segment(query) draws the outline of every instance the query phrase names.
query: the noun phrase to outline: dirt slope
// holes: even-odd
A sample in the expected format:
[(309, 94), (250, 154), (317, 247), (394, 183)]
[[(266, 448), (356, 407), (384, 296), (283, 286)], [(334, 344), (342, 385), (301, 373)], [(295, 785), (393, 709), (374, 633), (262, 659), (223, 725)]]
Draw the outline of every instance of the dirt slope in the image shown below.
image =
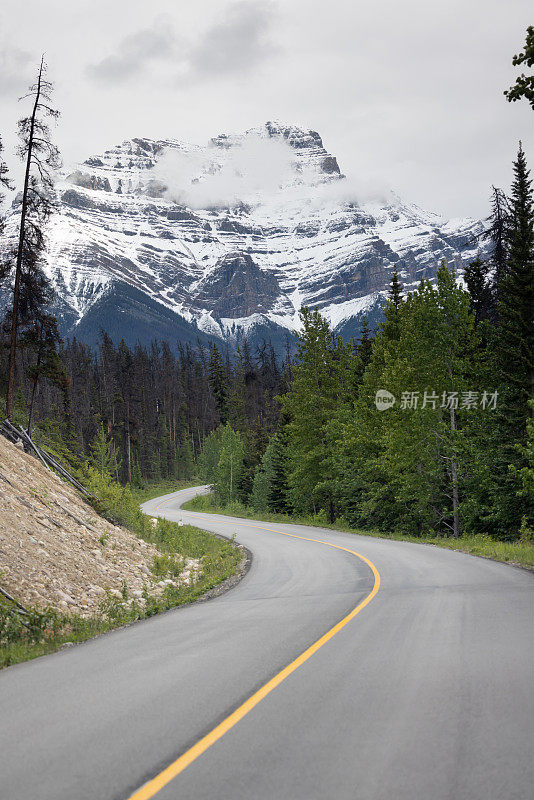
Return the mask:
[[(65, 612), (75, 612), (87, 617), (93, 614), (107, 590), (119, 596), (125, 583), (130, 597), (142, 603), (143, 587), (148, 588), (151, 595), (158, 595), (164, 590), (166, 582), (151, 578), (151, 568), (154, 556), (160, 555), (157, 549), (123, 528), (117, 527), (97, 515), (70, 486), (44, 467), (38, 459), (23, 452), (0, 435), (0, 586), (23, 603), (43, 607), (50, 605)], [(199, 568), (199, 562), (192, 559), (183, 559), (184, 569), (179, 578), (166, 583), (189, 583)]]

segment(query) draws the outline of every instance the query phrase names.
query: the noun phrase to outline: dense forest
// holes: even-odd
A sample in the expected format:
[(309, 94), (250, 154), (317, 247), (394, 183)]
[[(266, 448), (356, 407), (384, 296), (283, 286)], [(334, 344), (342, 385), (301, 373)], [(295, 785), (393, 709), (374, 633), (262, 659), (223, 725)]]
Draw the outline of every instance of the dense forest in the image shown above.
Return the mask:
[(318, 310), (301, 309), (302, 329), (297, 356), (284, 370), (289, 389), (279, 397), (279, 420), (250, 482), (251, 441), (248, 429), (226, 422), (208, 436), (199, 460), (201, 477), (213, 483), (222, 504), (236, 499), (258, 511), (322, 515), (331, 523), (340, 517), (354, 526), (392, 530), (414, 535), (459, 536), (463, 533), (484, 533), (504, 540), (531, 536), (534, 517), (534, 211), (532, 187), (522, 147), (513, 166), (515, 178), (509, 198), (495, 189), (489, 229), (491, 258), (474, 260), (465, 271), (462, 282), (442, 263), (435, 283), (422, 281), (416, 292), (404, 296), (396, 272), (393, 276), (383, 324), (373, 338), (366, 329), (358, 343), (335, 339)]
[(75, 341), (57, 347), (58, 364), (50, 374), (36, 371), (36, 345), (22, 336), (16, 365), (21, 384), (15, 399), (15, 416), (26, 426), (31, 409), (37, 439), (74, 464), (88, 460), (118, 481), (140, 485), (164, 478), (190, 478), (196, 475), (214, 484), (220, 503), (238, 501), (258, 511), (322, 515), (331, 522), (340, 517), (354, 526), (397, 530), (415, 535), (453, 535), (481, 532), (503, 539), (529, 535), (534, 521), (533, 493), (534, 473), (534, 202), (525, 156), (521, 148), (514, 165), (515, 179), (509, 199), (496, 190), (489, 229), (492, 258), (475, 260), (465, 271), (463, 285), (445, 265), (440, 266), (435, 284), (424, 280), (415, 292), (405, 295), (395, 272), (382, 325), (375, 335), (365, 328), (360, 341), (346, 343), (334, 337), (318, 310), (303, 308), (298, 352), (281, 363), (268, 343), (252, 354), (246, 344), (235, 354), (212, 347), (181, 348), (175, 356), (167, 343), (154, 343), (150, 351), (138, 346), (133, 352), (122, 342), (116, 347), (104, 333), (98, 353)]
[(223, 352), (213, 345), (208, 349), (179, 346), (175, 356), (167, 343), (154, 342), (149, 351), (140, 346), (131, 351), (122, 341), (116, 348), (107, 334), (103, 334), (98, 353), (74, 340), (62, 345), (57, 352), (60, 367), (51, 379), (34, 374), (35, 353), (22, 345), (19, 349), (17, 370), (22, 382), (15, 398), (14, 417), (27, 429), (30, 413), (35, 422), (31, 436), (74, 465), (85, 459), (93, 460), (118, 481), (140, 485), (167, 478), (190, 479), (196, 472), (196, 461), (210, 432), (226, 422), (247, 437), (251, 469), (257, 464), (269, 438), (276, 429), (279, 413), (276, 397), (285, 391), (286, 368), (279, 364), (272, 347), (267, 344), (252, 355), (246, 343), (237, 354), (231, 355), (228, 349)]
[[(36, 83), (31, 89), (32, 114), (19, 122), (20, 155), (27, 168), (19, 202), (21, 218), (18, 244), (0, 260), (0, 282), (12, 300), (0, 326), (0, 392), (5, 396), (7, 417), (25, 426), (37, 440), (82, 473), (89, 466), (105, 480), (140, 485), (159, 480), (200, 478), (213, 484), (219, 504), (240, 503), (256, 510), (342, 520), (355, 527), (391, 530), (419, 536), (482, 533), (501, 539), (533, 537), (534, 512), (534, 198), (526, 157), (521, 145), (514, 166), (514, 181), (509, 194), (494, 188), (484, 254), (467, 267), (461, 279), (443, 263), (434, 282), (423, 280), (417, 290), (406, 294), (395, 271), (380, 328), (371, 332), (365, 324), (359, 342), (336, 339), (317, 309), (302, 308), (298, 351), (279, 359), (268, 342), (252, 353), (246, 342), (236, 353), (221, 346), (172, 348), (168, 342), (153, 342), (151, 349), (115, 344), (104, 331), (97, 353), (77, 341), (61, 342), (55, 319), (48, 312), (53, 293), (43, 266), (47, 220), (53, 212), (52, 172), (60, 162), (45, 119), (56, 116), (43, 62)], [(0, 187), (11, 187), (0, 144)]]

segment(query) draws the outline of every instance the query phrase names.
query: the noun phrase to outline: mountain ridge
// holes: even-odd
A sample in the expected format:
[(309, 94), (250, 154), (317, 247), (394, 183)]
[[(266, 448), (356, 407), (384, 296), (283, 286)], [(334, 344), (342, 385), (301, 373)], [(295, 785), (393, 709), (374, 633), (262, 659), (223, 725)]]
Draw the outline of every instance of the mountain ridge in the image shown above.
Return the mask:
[[(232, 342), (268, 335), (280, 342), (297, 331), (300, 305), (317, 306), (335, 330), (347, 336), (357, 335), (364, 313), (377, 325), (394, 266), (408, 291), (423, 278), (433, 279), (441, 259), (458, 270), (476, 255), (483, 223), (468, 219), (447, 221), (391, 194), (386, 198), (361, 200), (317, 132), (271, 122), (242, 134), (214, 136), (205, 147), (174, 140), (130, 139), (98, 156), (91, 156), (57, 183), (58, 209), (49, 223), (47, 269), (57, 293), (56, 309), (63, 334), (94, 342), (96, 324), (115, 330), (114, 338), (170, 338), (190, 340), (200, 337)], [(6, 230), (13, 235), (17, 218), (17, 198)], [(114, 296), (120, 296), (122, 323), (108, 299)], [(147, 319), (142, 319), (143, 295), (146, 299)], [(127, 295), (135, 296), (128, 311)]]

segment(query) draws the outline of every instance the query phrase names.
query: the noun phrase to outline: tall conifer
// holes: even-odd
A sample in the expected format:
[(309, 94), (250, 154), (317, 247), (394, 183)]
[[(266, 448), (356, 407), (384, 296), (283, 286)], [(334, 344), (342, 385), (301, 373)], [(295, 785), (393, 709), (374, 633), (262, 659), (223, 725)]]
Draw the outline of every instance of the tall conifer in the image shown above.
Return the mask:
[(499, 414), (495, 445), (495, 477), (497, 484), (495, 504), (497, 521), (502, 535), (513, 536), (517, 534), (523, 517), (533, 518), (532, 502), (520, 494), (518, 475), (524, 463), (523, 450), (527, 435), (527, 422), (533, 413), (528, 401), (534, 399), (534, 204), (531, 179), (521, 144), (514, 165), (514, 179), (510, 201), (509, 247), (506, 271), (500, 283), (498, 307), (498, 325), (496, 333), (496, 364), (500, 380), (500, 395)]

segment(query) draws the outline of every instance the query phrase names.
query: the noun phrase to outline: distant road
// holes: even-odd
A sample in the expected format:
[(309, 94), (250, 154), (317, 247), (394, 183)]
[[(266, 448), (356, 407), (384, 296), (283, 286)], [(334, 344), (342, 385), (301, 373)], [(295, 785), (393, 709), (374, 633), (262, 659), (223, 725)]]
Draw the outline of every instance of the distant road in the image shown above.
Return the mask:
[(294, 525), (273, 524), (180, 511), (180, 504), (199, 491), (191, 488), (144, 504), (145, 512), (186, 521), (237, 540), (254, 553), (250, 570), (237, 587), (216, 599), (169, 612), (62, 652), (0, 672), (0, 800), (182, 800), (533, 800), (534, 791), (534, 576), (523, 570), (431, 546), (377, 539)]

